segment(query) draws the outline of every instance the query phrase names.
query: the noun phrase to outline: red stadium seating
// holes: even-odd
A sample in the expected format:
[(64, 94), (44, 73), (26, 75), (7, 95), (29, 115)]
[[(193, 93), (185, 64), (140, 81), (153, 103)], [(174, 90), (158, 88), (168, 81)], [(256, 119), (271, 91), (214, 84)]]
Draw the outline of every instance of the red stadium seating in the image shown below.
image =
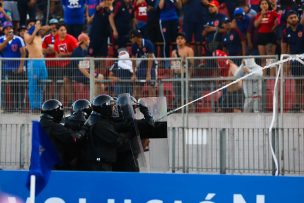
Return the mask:
[[(199, 113), (206, 112), (214, 112), (215, 110), (216, 109), (212, 109), (212, 102), (214, 102), (214, 107), (216, 107), (219, 99), (220, 98), (222, 94), (221, 92), (218, 92), (216, 93), (198, 101), (196, 105), (196, 112), (201, 112)], [(203, 91), (202, 96), (207, 94), (211, 92), (209, 91)]]
[(89, 99), (90, 97), (90, 89), (89, 85), (84, 84), (80, 83), (74, 82), (73, 86), (74, 94), (74, 99), (75, 101), (79, 99)]

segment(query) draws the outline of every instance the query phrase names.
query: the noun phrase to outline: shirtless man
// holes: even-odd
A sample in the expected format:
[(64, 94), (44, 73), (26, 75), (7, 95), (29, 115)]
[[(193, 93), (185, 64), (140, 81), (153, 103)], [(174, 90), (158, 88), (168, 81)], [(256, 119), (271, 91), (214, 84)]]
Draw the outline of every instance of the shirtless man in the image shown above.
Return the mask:
[(35, 22), (30, 22), (28, 25), (28, 31), (24, 35), (24, 39), (26, 43), (27, 48), (29, 57), (27, 70), (28, 74), (28, 78), (29, 84), (28, 83), (29, 91), (29, 96), (30, 108), (32, 112), (39, 111), (41, 107), (43, 96), (43, 92), (45, 85), (45, 80), (47, 79), (48, 75), (43, 54), (42, 45), (42, 40), (41, 31), (49, 29), (49, 26), (45, 26), (41, 27), (40, 21)]
[[(193, 58), (188, 61), (188, 67), (186, 67), (186, 58), (189, 57), (193, 57), (194, 53), (193, 49), (186, 44), (186, 35), (183, 33), (178, 33), (176, 39), (176, 43), (177, 47), (176, 49), (172, 51), (171, 56), (174, 58), (181, 58), (177, 60), (173, 60), (171, 63), (171, 67), (173, 74), (174, 78), (178, 79), (180, 80), (173, 83), (175, 95), (174, 105), (176, 106), (180, 106), (181, 104), (181, 94), (182, 96), (181, 87), (181, 78), (183, 77), (187, 77), (187, 75), (183, 75), (182, 73), (186, 71), (188, 72), (188, 77), (191, 77), (193, 72), (193, 68), (194, 60)], [(191, 91), (191, 94), (196, 91)], [(190, 95), (192, 96), (198, 96), (196, 95)], [(188, 70), (185, 69), (188, 68)]]

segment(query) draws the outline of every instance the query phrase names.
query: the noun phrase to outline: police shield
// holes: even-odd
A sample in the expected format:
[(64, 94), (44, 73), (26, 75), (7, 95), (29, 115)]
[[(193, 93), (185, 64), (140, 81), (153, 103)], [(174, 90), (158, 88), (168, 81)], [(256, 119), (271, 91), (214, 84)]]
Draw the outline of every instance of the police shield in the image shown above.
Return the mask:
[[(148, 171), (147, 164), (144, 153), (143, 147), (142, 147), (140, 135), (138, 127), (135, 121), (134, 109), (133, 108), (130, 94), (129, 93), (119, 94), (117, 101), (117, 105), (119, 106), (119, 111), (122, 115), (121, 116), (126, 120), (132, 121), (132, 127), (136, 134), (137, 135), (131, 139), (135, 139), (134, 140), (132, 140), (133, 145), (135, 144), (137, 145), (132, 147), (133, 153), (134, 154), (138, 154), (137, 158), (139, 166), (140, 171)], [(135, 155), (134, 158), (136, 158)]]
[[(166, 97), (148, 97), (144, 98), (138, 99), (138, 103), (142, 104), (148, 107), (149, 111), (153, 118), (155, 122), (154, 124), (154, 128), (144, 130), (143, 128), (138, 130), (143, 134), (140, 136), (150, 138), (149, 150), (145, 154), (149, 170), (153, 171), (164, 172), (169, 171), (169, 146), (167, 136), (167, 118), (163, 116), (167, 114), (167, 106)], [(135, 119), (142, 119), (144, 115), (140, 113), (139, 109), (136, 109)]]

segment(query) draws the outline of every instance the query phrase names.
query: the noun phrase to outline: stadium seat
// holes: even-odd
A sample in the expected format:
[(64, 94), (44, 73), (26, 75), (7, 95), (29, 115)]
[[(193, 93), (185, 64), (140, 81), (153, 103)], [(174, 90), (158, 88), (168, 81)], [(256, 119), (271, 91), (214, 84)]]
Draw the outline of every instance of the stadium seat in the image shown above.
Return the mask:
[[(196, 105), (196, 112), (202, 113), (205, 112), (213, 112), (216, 110), (211, 108), (213, 107), (216, 107), (218, 103), (218, 101), (222, 94), (221, 92), (218, 92), (216, 93), (198, 101)], [(202, 96), (207, 94), (211, 92), (209, 91), (203, 91)], [(214, 103), (212, 106), (212, 102), (214, 102)]]
[(84, 84), (76, 82), (73, 83), (74, 96), (74, 100), (83, 99), (89, 99), (90, 97), (90, 89), (89, 85)]
[(284, 98), (284, 111), (286, 112), (290, 111), (293, 106), (295, 103), (295, 81), (292, 79), (285, 79), (284, 90), (285, 93)]
[(171, 71), (170, 69), (160, 68), (158, 68), (157, 71), (157, 78), (160, 79), (167, 79), (172, 78), (171, 75), (172, 77)]
[[(284, 85), (284, 112), (289, 112), (292, 108), (294, 106), (296, 97), (295, 92), (295, 83), (294, 79), (285, 79), (284, 82), (283, 87)], [(273, 79), (266, 81), (266, 104), (265, 108), (267, 112), (269, 112), (273, 110), (273, 100), (274, 88), (275, 80)], [(279, 90), (278, 97), (279, 102), (281, 93), (280, 90), (280, 86), (278, 86)], [(280, 85), (280, 81), (278, 81), (279, 84), (277, 85)], [(279, 110), (280, 108), (280, 102), (279, 105)]]
[(266, 101), (265, 108), (266, 112), (268, 112), (272, 111), (273, 107), (273, 98), (274, 88), (275, 80), (273, 79), (270, 79), (266, 80), (266, 88), (265, 95), (266, 93), (265, 97)]
[(167, 100), (167, 105), (169, 109), (173, 109), (173, 103), (175, 96), (174, 90), (173, 88), (173, 84), (170, 82), (165, 82), (164, 85), (164, 96), (166, 96)]

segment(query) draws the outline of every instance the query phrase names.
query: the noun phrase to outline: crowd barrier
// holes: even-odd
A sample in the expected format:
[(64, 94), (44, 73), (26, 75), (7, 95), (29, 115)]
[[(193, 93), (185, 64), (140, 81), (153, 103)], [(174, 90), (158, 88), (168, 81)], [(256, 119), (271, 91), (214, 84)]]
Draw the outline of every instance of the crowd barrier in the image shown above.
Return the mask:
[[(217, 89), (236, 79), (232, 77), (221, 77), (218, 65), (220, 59), (217, 57), (195, 57), (184, 60), (176, 58), (133, 59), (129, 60), (125, 60), (114, 58), (68, 58), (46, 59), (47, 71), (30, 72), (27, 67), (28, 59), (24, 61), (24, 68), (19, 72), (16, 70), (12, 71), (6, 67), (16, 67), (20, 64), (20, 60), (1, 58), (0, 85), (1, 95), (0, 112), (39, 112), (41, 102), (47, 99), (53, 98), (61, 100), (66, 108), (70, 108), (72, 102), (80, 98), (92, 99), (95, 95), (104, 93), (116, 96), (121, 93), (128, 92), (134, 95), (136, 98), (152, 96), (166, 96), (168, 107), (170, 110), (178, 107), (188, 102)], [(272, 111), (272, 107), (274, 90), (274, 83), (277, 67), (273, 67), (272, 69), (264, 71), (263, 77), (258, 79), (246, 79), (247, 86), (253, 86), (257, 85), (261, 94), (254, 97), (257, 102), (257, 106), (255, 110), (250, 109), (246, 107), (246, 102), (251, 101), (244, 96), (244, 85), (240, 87), (238, 91), (234, 91), (233, 96), (226, 106), (224, 96), (229, 89), (218, 92), (195, 103), (187, 107), (186, 112), (195, 112), (199, 113), (208, 112), (232, 112), (236, 109), (240, 111), (249, 112), (268, 112)], [(289, 69), (286, 64), (286, 74), (281, 74), (281, 80), (284, 88), (280, 88), (279, 95), (281, 107), (284, 112), (294, 112), (298, 94), (295, 90), (302, 78), (291, 76)], [(260, 65), (268, 64), (279, 59), (275, 56), (254, 56), (256, 63)], [(145, 69), (149, 60), (152, 63), (151, 80), (146, 82)], [(238, 65), (242, 64), (242, 59), (249, 57), (227, 57)], [(137, 78), (133, 78), (132, 62), (137, 70)], [(303, 96), (300, 92), (300, 97), (302, 100)]]
[[(269, 141), (269, 134), (267, 125), (269, 119), (262, 116), (252, 117), (245, 119), (245, 115), (225, 117), (225, 113), (219, 116), (212, 115), (208, 118), (200, 119), (193, 115), (189, 120), (197, 119), (196, 123), (201, 123), (208, 119), (211, 124), (209, 127), (193, 125), (193, 124), (183, 128), (181, 119), (177, 119), (178, 115), (168, 120), (168, 140), (164, 139), (151, 139), (150, 150), (144, 154), (149, 166), (148, 171), (155, 172), (192, 173), (219, 174), (274, 174), (275, 168), (271, 155)], [(303, 118), (298, 118), (285, 118), (286, 123), (294, 122), (298, 119), (299, 125), (287, 125), (283, 128), (275, 128), (271, 135), (274, 148), (279, 164), (279, 175), (304, 175), (304, 140), (303, 136), (304, 131), (302, 122)], [(31, 147), (31, 123), (26, 124), (0, 124), (0, 168), (5, 169), (27, 169), (29, 166)], [(251, 121), (259, 123), (254, 126), (249, 123)], [(242, 125), (237, 123), (241, 121), (248, 124)], [(223, 124), (221, 128), (211, 126), (215, 126)], [(229, 125), (230, 122), (237, 124)], [(222, 123), (226, 120), (226, 124)]]
[[(94, 203), (98, 202), (109, 203), (216, 203), (281, 203), (285, 202), (300, 203), (304, 201), (304, 177), (280, 177), (258, 176), (235, 176), (180, 174), (156, 174), (134, 173), (116, 173), (94, 172), (66, 172), (52, 171), (49, 182), (45, 189), (37, 196), (36, 202), (45, 203)], [(0, 188), (11, 196), (16, 195), (26, 202), (29, 192), (25, 186), (28, 171), (0, 171)]]

